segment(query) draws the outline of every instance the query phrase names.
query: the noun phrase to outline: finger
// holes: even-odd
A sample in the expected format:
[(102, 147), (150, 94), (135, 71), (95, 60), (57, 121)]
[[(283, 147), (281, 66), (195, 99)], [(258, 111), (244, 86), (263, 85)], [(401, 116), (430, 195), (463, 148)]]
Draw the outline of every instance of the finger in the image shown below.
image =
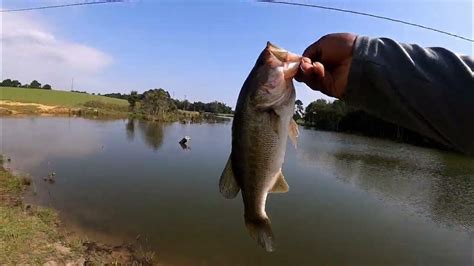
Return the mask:
[(312, 64), (313, 72), (318, 76), (322, 78), (326, 77), (325, 76), (325, 69), (324, 65), (319, 62), (315, 62)]
[(297, 81), (305, 83), (309, 87), (314, 90), (319, 91), (329, 96), (333, 97), (337, 96), (335, 92), (335, 82), (334, 78), (330, 72), (326, 72), (323, 65), (319, 62), (315, 62), (309, 66), (305, 63), (302, 63), (302, 68), (308, 70), (305, 72), (301, 71), (295, 78)]
[(300, 62), (300, 67), (296, 75), (295, 74), (295, 79), (300, 82), (309, 81), (307, 80), (313, 79), (318, 77), (314, 77), (315, 74), (318, 75), (321, 73), (320, 69), (316, 70), (313, 68), (315, 67), (311, 62), (309, 59), (307, 60), (302, 60), (301, 64)]
[(300, 65), (300, 70), (295, 77), (296, 81), (303, 82), (307, 85), (314, 90), (321, 90), (322, 88), (321, 89), (322, 82), (324, 78), (324, 68), (322, 64), (318, 63), (316, 63), (310, 64), (306, 62), (302, 62)]
[(309, 58), (313, 61), (320, 61), (322, 55), (322, 51), (320, 43), (321, 38), (320, 40), (319, 40), (307, 47), (303, 53), (303, 57), (305, 57)]
[(317, 62), (312, 63), (302, 62), (300, 65), (301, 76), (308, 76), (308, 78), (324, 78), (325, 73), (325, 69), (323, 65), (321, 63)]
[(306, 62), (302, 62), (300, 65), (300, 69), (304, 72), (303, 73), (311, 74), (309, 73), (313, 72), (313, 65), (310, 61), (310, 63)]
[(301, 57), (302, 63), (307, 63), (311, 64), (312, 63), (310, 58), (306, 57), (302, 57), (302, 59)]

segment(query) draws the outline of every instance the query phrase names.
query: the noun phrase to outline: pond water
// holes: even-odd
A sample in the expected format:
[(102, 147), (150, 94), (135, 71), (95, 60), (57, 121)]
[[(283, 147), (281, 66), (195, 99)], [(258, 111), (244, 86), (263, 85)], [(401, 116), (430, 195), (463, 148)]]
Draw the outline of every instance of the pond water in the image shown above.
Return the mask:
[[(270, 216), (277, 243), (276, 252), (266, 253), (253, 241), (244, 227), (242, 201), (240, 196), (232, 200), (223, 199), (218, 190), (218, 180), (230, 151), (231, 123), (209, 124), (162, 124), (123, 120), (102, 121), (73, 118), (23, 117), (25, 118), (1, 118), (1, 152), (13, 158), (7, 166), (18, 172), (31, 175), (34, 181), (33, 192), (29, 200), (57, 209), (67, 227), (92, 237), (115, 243), (132, 242), (155, 251), (157, 261), (164, 265), (471, 265), (474, 239), (474, 158), (387, 141), (350, 135), (301, 129), (298, 149), (288, 146), (283, 172), (290, 186), (290, 192), (283, 194), (271, 194), (267, 202), (267, 212)], [(181, 147), (177, 142), (186, 135), (192, 138), (189, 148)], [(55, 183), (49, 183), (42, 179), (51, 172), (56, 172)]]

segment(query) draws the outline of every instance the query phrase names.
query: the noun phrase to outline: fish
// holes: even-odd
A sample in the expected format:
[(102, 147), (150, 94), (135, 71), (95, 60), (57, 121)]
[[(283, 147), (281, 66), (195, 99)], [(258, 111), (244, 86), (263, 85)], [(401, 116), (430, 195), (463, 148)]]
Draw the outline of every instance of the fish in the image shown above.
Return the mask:
[(267, 252), (275, 251), (275, 239), (272, 230), (270, 220), (265, 210), (266, 201), (268, 193), (283, 193), (288, 192), (289, 186), (285, 179), (282, 170), (288, 137), (296, 148), (298, 133), (298, 127), (293, 118), (296, 94), (293, 82), (293, 78), (297, 72), (302, 59), (299, 55), (294, 54), (267, 42), (266, 46), (259, 56), (254, 66), (245, 81), (240, 91), (236, 106), (232, 127), (232, 146), (231, 153), (219, 180), (219, 188), (222, 195), (229, 199), (235, 198), (241, 190), (244, 207), (244, 216), (245, 224), (250, 234)]

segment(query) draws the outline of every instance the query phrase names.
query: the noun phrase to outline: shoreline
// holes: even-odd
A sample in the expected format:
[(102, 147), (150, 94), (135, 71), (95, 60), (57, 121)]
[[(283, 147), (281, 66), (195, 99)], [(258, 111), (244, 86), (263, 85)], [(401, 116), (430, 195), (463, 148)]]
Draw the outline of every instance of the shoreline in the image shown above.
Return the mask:
[(202, 113), (194, 111), (177, 110), (176, 112), (167, 114), (168, 117), (164, 119), (158, 119), (141, 114), (131, 112), (119, 111), (106, 107), (108, 106), (96, 107), (80, 106), (72, 107), (40, 104), (36, 103), (22, 102), (18, 102), (6, 100), (0, 100), (0, 118), (7, 117), (26, 117), (30, 116), (43, 117), (80, 117), (90, 119), (135, 119), (153, 122), (170, 122), (193, 123), (197, 123), (208, 122), (212, 123), (231, 120), (233, 116), (232, 114), (211, 113)]
[(116, 118), (126, 118), (130, 115), (129, 112), (124, 112), (115, 110), (100, 108), (99, 107), (95, 108), (86, 106), (77, 106), (73, 107), (53, 105), (49, 105), (36, 103), (5, 100), (0, 100), (0, 117), (14, 117), (31, 116), (31, 115), (43, 117), (59, 116), (60, 117), (93, 117)]
[(31, 178), (22, 176), (5, 167), (5, 161), (8, 162), (10, 158), (0, 155), (0, 222), (3, 228), (0, 232), (0, 246), (5, 247), (0, 250), (0, 264), (30, 264), (53, 265), (84, 265), (88, 263), (101, 264), (117, 263), (122, 264), (129, 264), (152, 265), (155, 254), (144, 250), (129, 243), (117, 245), (105, 244), (94, 240), (90, 240), (82, 234), (72, 231), (61, 223), (60, 215), (56, 210), (35, 204), (29, 204), (25, 202), (25, 196), (33, 183)]

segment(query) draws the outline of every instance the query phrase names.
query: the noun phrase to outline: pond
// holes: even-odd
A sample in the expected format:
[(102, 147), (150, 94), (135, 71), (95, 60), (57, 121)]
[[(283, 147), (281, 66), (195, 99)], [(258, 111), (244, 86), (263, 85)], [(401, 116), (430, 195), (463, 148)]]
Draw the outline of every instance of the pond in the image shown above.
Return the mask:
[[(20, 173), (32, 175), (33, 188), (28, 200), (58, 209), (66, 227), (94, 238), (113, 243), (130, 242), (154, 250), (158, 261), (164, 265), (466, 265), (472, 264), (474, 212), (474, 158), (415, 146), (351, 135), (301, 129), (297, 151), (288, 145), (283, 171), (291, 189), (286, 194), (271, 194), (267, 202), (267, 212), (270, 216), (277, 243), (275, 252), (267, 253), (252, 240), (244, 226), (242, 201), (240, 196), (232, 200), (225, 199), (219, 194), (218, 181), (230, 151), (231, 123), (201, 124), (159, 123), (125, 120), (90, 120), (79, 118), (41, 117), (1, 118), (1, 152), (13, 158), (7, 166)], [(184, 136), (191, 136), (189, 147), (179, 146), (178, 141)], [(42, 179), (51, 172), (56, 172), (54, 184)]]

